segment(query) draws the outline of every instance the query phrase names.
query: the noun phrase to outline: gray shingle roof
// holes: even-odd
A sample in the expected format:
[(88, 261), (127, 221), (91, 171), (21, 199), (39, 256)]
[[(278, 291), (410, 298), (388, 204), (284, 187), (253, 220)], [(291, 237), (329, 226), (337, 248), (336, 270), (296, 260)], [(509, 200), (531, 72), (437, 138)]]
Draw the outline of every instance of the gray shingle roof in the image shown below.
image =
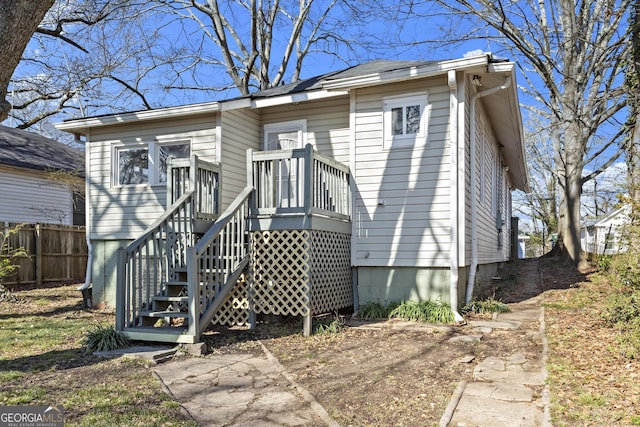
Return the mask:
[(84, 170), (84, 156), (82, 151), (45, 137), (31, 132), (4, 126), (0, 126), (0, 164), (30, 169), (41, 170), (53, 169), (74, 171), (79, 170)]
[(383, 60), (375, 60), (370, 62), (355, 66), (336, 72), (332, 72), (318, 76), (313, 77), (293, 83), (280, 86), (253, 93), (246, 96), (254, 99), (285, 95), (318, 89), (322, 89), (322, 83), (331, 80), (361, 76), (413, 67), (428, 64), (434, 61)]

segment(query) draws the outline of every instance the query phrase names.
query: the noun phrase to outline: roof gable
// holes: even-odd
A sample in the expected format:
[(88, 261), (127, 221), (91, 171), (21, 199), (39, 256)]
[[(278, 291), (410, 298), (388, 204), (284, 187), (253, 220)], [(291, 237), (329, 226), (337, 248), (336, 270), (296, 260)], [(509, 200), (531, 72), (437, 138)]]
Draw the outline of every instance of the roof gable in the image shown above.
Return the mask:
[(59, 142), (31, 132), (4, 126), (0, 126), (0, 164), (5, 165), (35, 170), (46, 170), (51, 169), (72, 171), (84, 169), (84, 157), (81, 151), (70, 147)]

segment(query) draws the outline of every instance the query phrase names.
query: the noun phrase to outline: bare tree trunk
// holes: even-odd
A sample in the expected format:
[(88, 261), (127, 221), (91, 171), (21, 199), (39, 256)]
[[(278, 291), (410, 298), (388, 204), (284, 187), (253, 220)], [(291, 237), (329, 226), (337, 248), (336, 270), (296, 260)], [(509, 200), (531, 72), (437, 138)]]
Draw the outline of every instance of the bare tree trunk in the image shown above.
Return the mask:
[(3, 64), (0, 68), (0, 121), (6, 119), (11, 108), (10, 102), (6, 101), (8, 84), (14, 71), (17, 66), (28, 43), (39, 24), (53, 4), (55, 0), (0, 0), (0, 64)]
[(637, 203), (640, 203), (640, 112), (638, 112), (636, 107), (634, 112), (635, 116), (635, 122), (632, 134), (626, 152), (627, 157), (629, 193), (630, 198)]

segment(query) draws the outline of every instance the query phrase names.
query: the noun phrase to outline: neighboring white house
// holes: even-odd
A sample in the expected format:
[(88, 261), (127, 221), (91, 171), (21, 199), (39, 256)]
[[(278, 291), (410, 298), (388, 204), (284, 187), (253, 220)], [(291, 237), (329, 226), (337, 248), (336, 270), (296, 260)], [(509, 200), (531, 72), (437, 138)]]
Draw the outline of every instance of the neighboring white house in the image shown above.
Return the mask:
[(631, 205), (626, 204), (620, 208), (613, 211), (598, 219), (584, 225), (581, 229), (581, 246), (583, 251), (589, 255), (609, 255), (618, 253), (624, 249), (622, 243), (622, 238), (624, 231), (623, 227), (629, 224), (631, 209)]
[[(81, 151), (34, 133), (0, 125), (0, 222), (25, 223), (46, 223), (72, 225), (84, 224), (83, 215), (77, 215), (74, 222), (74, 196), (72, 191), (67, 185), (63, 185), (50, 181), (47, 172), (59, 170), (76, 172), (84, 170), (84, 157)], [(80, 203), (79, 207), (84, 212), (84, 206)]]
[[(167, 204), (166, 173), (168, 156), (185, 157), (195, 153), (202, 160), (221, 164), (221, 209), (227, 208), (247, 184), (247, 151), (289, 150), (309, 144), (317, 152), (348, 168), (350, 211), (343, 232), (348, 233), (346, 243), (334, 243), (347, 251), (347, 278), (353, 277), (358, 302), (439, 298), (452, 304), (454, 311), (473, 291), (475, 282), (489, 277), (510, 257), (511, 191), (529, 188), (514, 63), (484, 55), (447, 61), (376, 61), (231, 100), (71, 120), (56, 126), (86, 140), (90, 238), (94, 248), (93, 271), (94, 302), (115, 305), (116, 292), (116, 251), (127, 245), (164, 213)], [(291, 183), (304, 175), (304, 170), (291, 167), (273, 173), (289, 181), (280, 180), (273, 191), (295, 205), (305, 192)], [(255, 220), (260, 227), (275, 226), (281, 209)]]

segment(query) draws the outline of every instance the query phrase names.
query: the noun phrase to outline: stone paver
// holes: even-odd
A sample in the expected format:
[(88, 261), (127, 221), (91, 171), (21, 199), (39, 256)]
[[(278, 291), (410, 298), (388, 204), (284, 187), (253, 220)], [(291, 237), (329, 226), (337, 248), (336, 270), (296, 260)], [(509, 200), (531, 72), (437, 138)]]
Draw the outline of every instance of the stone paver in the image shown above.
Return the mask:
[(167, 391), (184, 407), (200, 426), (231, 426), (235, 427), (250, 426), (323, 426), (335, 424), (313, 398), (284, 376), (281, 366), (270, 359), (268, 353), (261, 357), (248, 354), (226, 354), (178, 360), (154, 366), (153, 370), (165, 386)]
[[(471, 322), (469, 323), (482, 333), (492, 333), (493, 329), (525, 331), (526, 339), (543, 343), (541, 353), (530, 359), (519, 351), (503, 357), (488, 357), (477, 364), (474, 369), (472, 382), (461, 382), (453, 396), (440, 422), (440, 427), (531, 427), (550, 426), (546, 399), (547, 393), (543, 390), (546, 373), (544, 365), (546, 346), (544, 339), (544, 324), (542, 298), (535, 289), (522, 289), (532, 295), (518, 303), (509, 305), (511, 312), (498, 315), (494, 320)], [(537, 261), (531, 261), (524, 267), (530, 270), (523, 273), (531, 282), (525, 286), (538, 287)], [(539, 323), (539, 329), (527, 329), (532, 327)]]
[[(200, 426), (254, 427), (297, 426), (338, 426), (309, 392), (299, 386), (264, 346), (264, 355), (238, 354), (212, 355), (169, 361), (152, 368), (168, 392), (184, 407)], [(519, 351), (500, 357), (489, 357), (478, 362), (473, 371), (473, 381), (460, 383), (440, 421), (440, 426), (469, 427), (530, 427), (549, 426), (545, 387), (544, 351), (531, 359)], [(510, 306), (511, 312), (498, 315), (493, 320), (472, 322), (473, 332), (468, 335), (457, 336), (451, 339), (471, 342), (482, 340), (485, 335), (500, 331), (505, 334), (512, 330), (525, 334), (525, 339), (544, 344), (544, 322), (541, 296), (531, 292), (531, 297)], [(404, 329), (449, 332), (450, 326), (439, 327), (398, 321), (386, 321), (364, 327), (379, 329)], [(146, 356), (148, 360), (159, 361), (167, 356), (166, 349), (154, 349)], [(470, 355), (460, 358), (458, 363), (471, 363), (476, 357)], [(528, 267), (534, 269), (530, 274), (534, 277), (536, 265), (532, 262)]]

